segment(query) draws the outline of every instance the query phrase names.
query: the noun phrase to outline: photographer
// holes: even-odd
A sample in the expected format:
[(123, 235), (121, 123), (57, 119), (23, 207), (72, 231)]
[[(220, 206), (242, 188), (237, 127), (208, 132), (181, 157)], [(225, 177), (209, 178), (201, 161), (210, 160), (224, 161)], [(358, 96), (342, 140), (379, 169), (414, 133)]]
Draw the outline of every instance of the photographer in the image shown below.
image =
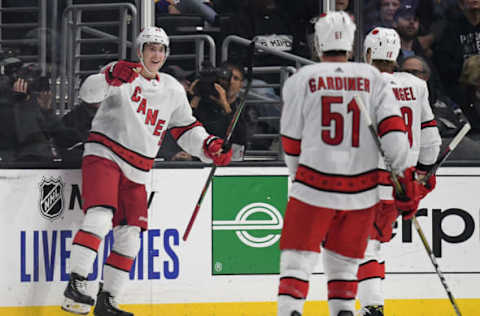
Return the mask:
[(0, 128), (0, 135), (10, 134), (9, 150), (2, 152), (2, 161), (34, 162), (49, 162), (59, 157), (58, 148), (71, 146), (78, 139), (78, 135), (72, 131), (65, 128), (60, 119), (55, 115), (52, 105), (52, 95), (50, 91), (50, 78), (42, 75), (41, 67), (34, 63), (28, 63), (7, 72), (2, 76), (2, 88), (6, 95), (2, 103), (2, 117), (7, 123)]
[[(208, 68), (201, 72), (200, 78), (193, 83), (190, 92), (193, 97), (191, 100), (191, 105), (195, 116), (205, 127), (208, 132), (222, 138), (226, 136), (226, 132), (236, 110), (240, 103), (239, 93), (243, 85), (244, 76), (242, 67), (229, 62), (224, 62), (219, 68)], [(246, 127), (245, 110), (240, 116), (238, 123), (233, 132), (231, 139), (233, 154), (232, 160), (242, 160), (246, 142)]]

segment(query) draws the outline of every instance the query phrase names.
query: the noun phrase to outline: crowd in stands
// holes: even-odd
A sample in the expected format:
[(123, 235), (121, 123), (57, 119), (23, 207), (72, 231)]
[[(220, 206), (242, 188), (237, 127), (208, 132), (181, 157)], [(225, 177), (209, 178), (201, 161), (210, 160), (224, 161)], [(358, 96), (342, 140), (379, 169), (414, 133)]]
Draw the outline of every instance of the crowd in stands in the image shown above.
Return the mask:
[[(363, 4), (363, 34), (380, 25), (395, 29), (401, 37), (401, 52), (398, 59), (399, 70), (410, 72), (426, 81), (429, 87), (430, 101), (445, 144), (461, 126), (458, 114), (461, 109), (472, 125), (472, 130), (451, 159), (473, 160), (480, 156), (480, 0), (365, 0)], [(3, 123), (0, 127), (1, 142), (0, 157), (3, 162), (18, 161), (49, 161), (56, 160), (79, 161), (92, 119), (99, 105), (81, 102), (63, 115), (59, 115), (51, 89), (52, 80), (38, 69), (39, 65), (4, 54), (1, 66), (0, 88), (4, 91), (0, 98), (0, 115)], [(157, 26), (164, 27), (170, 35), (185, 34), (190, 31), (211, 34), (219, 49), (225, 36), (232, 35), (255, 40), (257, 44), (309, 59), (313, 56), (312, 23), (321, 11), (321, 2), (317, 0), (292, 1), (288, 0), (155, 0)], [(162, 69), (182, 83), (190, 99), (193, 113), (209, 132), (224, 137), (245, 86), (244, 70), (248, 62), (246, 48), (233, 45), (229, 50), (228, 62), (212, 70), (214, 80), (210, 84), (210, 90), (205, 89), (206, 80), (199, 71), (182, 62), (170, 61)], [(271, 139), (255, 140), (255, 134), (278, 134), (278, 121), (260, 121), (258, 117), (279, 117), (282, 105), (254, 103), (246, 108), (232, 137), (236, 160), (241, 160), (248, 149), (275, 150), (275, 141)], [(254, 82), (267, 88), (251, 89), (265, 99), (280, 101), (281, 89), (268, 87), (279, 80), (268, 75), (257, 75)], [(177, 145), (168, 133), (158, 157), (167, 160), (195, 160)], [(257, 49), (253, 66), (295, 66), (294, 62), (282, 59)], [(179, 20), (165, 18), (191, 15), (191, 23), (202, 23), (201, 28), (180, 29), (175, 27)], [(337, 0), (335, 10), (345, 10), (355, 19), (353, 0)], [(171, 54), (177, 54), (174, 45)]]

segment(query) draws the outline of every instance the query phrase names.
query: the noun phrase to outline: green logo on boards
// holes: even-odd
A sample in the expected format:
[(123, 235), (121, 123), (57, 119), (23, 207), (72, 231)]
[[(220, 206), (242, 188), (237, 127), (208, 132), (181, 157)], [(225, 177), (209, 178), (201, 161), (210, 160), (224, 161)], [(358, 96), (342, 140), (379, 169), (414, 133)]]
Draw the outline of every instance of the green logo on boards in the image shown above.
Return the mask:
[(236, 274), (271, 274), (279, 272), (279, 252), (278, 243), (283, 223), (283, 217), (287, 201), (288, 185), (288, 176), (217, 176), (213, 179), (212, 190), (212, 271), (213, 275)]

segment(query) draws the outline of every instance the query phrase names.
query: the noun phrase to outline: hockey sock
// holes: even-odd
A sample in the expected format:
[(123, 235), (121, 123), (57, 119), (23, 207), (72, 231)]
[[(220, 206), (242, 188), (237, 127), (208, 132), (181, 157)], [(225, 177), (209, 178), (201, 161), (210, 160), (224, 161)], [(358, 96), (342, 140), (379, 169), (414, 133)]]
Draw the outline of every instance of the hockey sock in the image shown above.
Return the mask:
[(290, 316), (294, 310), (302, 314), (303, 312), (303, 306), (308, 293), (310, 276), (316, 263), (318, 256), (318, 252), (289, 250), (281, 250), (280, 265), (280, 279), (278, 295), (278, 316)]
[(359, 283), (358, 288), (358, 297), (362, 307), (380, 305), (384, 305), (383, 285), (383, 281), (385, 277), (385, 265), (382, 258), (381, 247), (381, 243), (376, 240), (369, 240), (365, 255), (360, 264), (357, 275)]
[(110, 209), (102, 207), (95, 207), (88, 210), (85, 216), (81, 227), (74, 237), (70, 260), (71, 271), (76, 273), (86, 278), (90, 271), (97, 254), (98, 249), (105, 235), (108, 233), (112, 226), (113, 213)]
[(348, 315), (348, 312), (355, 313), (355, 300), (357, 292), (357, 272), (359, 259), (351, 258), (335, 253), (335, 252), (324, 249), (323, 258), (324, 267), (328, 282), (328, 303), (330, 314), (332, 316), (337, 316), (342, 311)]
[(113, 232), (114, 236), (114, 243), (113, 248), (104, 266), (104, 282), (103, 291), (109, 292), (113, 297), (117, 297), (121, 296), (126, 285), (129, 279), (129, 273), (133, 264), (134, 260), (138, 253), (140, 246), (140, 228), (136, 226), (126, 226), (128, 225), (115, 227)]

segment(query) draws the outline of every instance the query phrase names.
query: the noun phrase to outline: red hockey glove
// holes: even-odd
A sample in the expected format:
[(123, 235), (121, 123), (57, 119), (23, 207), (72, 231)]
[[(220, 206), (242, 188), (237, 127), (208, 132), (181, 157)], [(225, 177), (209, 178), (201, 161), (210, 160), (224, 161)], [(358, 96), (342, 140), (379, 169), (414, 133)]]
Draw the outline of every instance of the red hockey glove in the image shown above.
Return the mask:
[[(420, 195), (420, 199), (422, 199), (434, 189), (436, 185), (436, 177), (434, 173), (430, 178), (425, 181), (423, 179), (427, 172), (423, 171), (417, 170), (416, 172), (418, 181), (421, 183), (419, 195)], [(425, 184), (422, 183), (426, 182), (425, 183)]]
[(420, 186), (422, 186), (419, 182), (415, 180), (414, 176), (415, 168), (411, 167), (404, 171), (404, 177), (397, 177), (404, 191), (403, 194), (398, 193), (394, 185), (394, 189), (393, 196), (395, 201), (395, 205), (402, 215), (404, 220), (408, 220), (412, 218), (416, 213), (418, 209), (418, 205), (420, 200)]
[(123, 84), (123, 83), (127, 83), (131, 82), (137, 78), (139, 74), (137, 69), (142, 67), (141, 64), (120, 60), (107, 68), (105, 71), (105, 76), (108, 84), (114, 86), (119, 86)]
[(231, 160), (232, 156), (232, 148), (228, 148), (225, 152), (223, 148), (222, 148), (224, 143), (222, 139), (215, 136), (211, 135), (204, 141), (203, 148), (205, 155), (211, 158), (216, 166), (225, 166), (229, 164)]

